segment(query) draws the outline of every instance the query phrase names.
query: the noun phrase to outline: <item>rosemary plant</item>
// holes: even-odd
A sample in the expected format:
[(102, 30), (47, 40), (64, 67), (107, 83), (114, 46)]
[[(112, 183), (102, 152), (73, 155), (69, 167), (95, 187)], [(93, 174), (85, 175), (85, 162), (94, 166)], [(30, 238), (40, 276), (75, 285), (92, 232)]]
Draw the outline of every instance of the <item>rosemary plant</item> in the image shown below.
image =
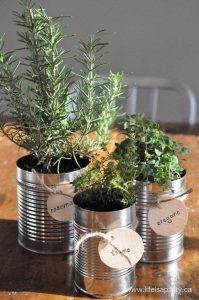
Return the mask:
[[(74, 89), (76, 97), (73, 100), (73, 111), (75, 116), (74, 121), (75, 128), (79, 128), (79, 133), (80, 137), (77, 144), (81, 146), (82, 138), (84, 142), (84, 149), (87, 153), (105, 147), (109, 141), (110, 127), (117, 118), (119, 111), (119, 107), (115, 105), (115, 100), (122, 95), (122, 88), (123, 74), (119, 73), (114, 74), (114, 73), (110, 71), (109, 76), (106, 78), (99, 74), (99, 71), (105, 64), (103, 60), (103, 48), (108, 44), (103, 42), (101, 38), (105, 30), (101, 30), (90, 36), (89, 40), (86, 43), (82, 41), (79, 49), (80, 55), (76, 59), (82, 66), (82, 72), (79, 74), (75, 74), (78, 79), (74, 85)], [(92, 131), (96, 136), (96, 140), (89, 134)]]
[(115, 155), (121, 155), (132, 150), (132, 155), (134, 155), (135, 150), (132, 148), (133, 144), (137, 149), (137, 161), (139, 177), (136, 179), (143, 181), (148, 181), (157, 183), (160, 185), (167, 185), (169, 180), (174, 180), (180, 178), (184, 173), (184, 169), (178, 156), (181, 154), (185, 154), (189, 153), (189, 149), (182, 144), (176, 142), (172, 140), (164, 133), (159, 129), (159, 124), (146, 118), (140, 114), (131, 116), (127, 116), (123, 124), (123, 130), (127, 137), (128, 138), (116, 147)]
[[(80, 54), (77, 59), (83, 66), (83, 70), (80, 74), (76, 74), (65, 66), (65, 57), (69, 51), (63, 50), (59, 43), (69, 36), (64, 35), (60, 22), (61, 17), (54, 18), (47, 15), (45, 9), (35, 7), (31, 0), (21, 0), (23, 8), (22, 13), (15, 12), (16, 24), (21, 29), (17, 33), (22, 46), (18, 51), (23, 52), (22, 62), (15, 57), (14, 52), (4, 52), (4, 37), (0, 37), (0, 88), (2, 95), (2, 100), (8, 105), (4, 111), (1, 104), (0, 117), (0, 128), (3, 134), (20, 147), (24, 148), (31, 153), (37, 165), (39, 165), (42, 172), (51, 172), (54, 165), (59, 173), (59, 165), (63, 160), (73, 158), (79, 167), (78, 157), (90, 155), (94, 151), (101, 149), (107, 144), (111, 125), (118, 113), (118, 108), (114, 104), (114, 100), (122, 94), (122, 74), (111, 74), (105, 81), (97, 74), (102, 66), (103, 49), (106, 44), (102, 40), (103, 30), (92, 35), (88, 41), (80, 43)], [(20, 74), (18, 69), (21, 65), (26, 67), (26, 71)], [(7, 120), (7, 112), (12, 119), (12, 123)], [(77, 80), (74, 84), (75, 76)]]

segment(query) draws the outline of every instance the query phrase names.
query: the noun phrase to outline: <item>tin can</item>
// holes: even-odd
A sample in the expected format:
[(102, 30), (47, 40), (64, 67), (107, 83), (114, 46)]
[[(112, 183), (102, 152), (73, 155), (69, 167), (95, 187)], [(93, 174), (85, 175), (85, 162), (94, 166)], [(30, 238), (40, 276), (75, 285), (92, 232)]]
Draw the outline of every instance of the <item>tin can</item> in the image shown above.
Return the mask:
[[(75, 284), (77, 288), (87, 294), (101, 298), (121, 296), (131, 291), (135, 283), (135, 267), (120, 270), (106, 266), (100, 259), (98, 251), (98, 246), (100, 239), (99, 237), (92, 237), (85, 241), (83, 245), (75, 255)], [(135, 228), (137, 223), (136, 221), (135, 204), (130, 207), (121, 210), (102, 212), (87, 210), (75, 205), (74, 224), (75, 244), (84, 235), (94, 232), (101, 232), (106, 233), (115, 228)]]
[(23, 170), (20, 166), (24, 156), (17, 161), (17, 184), (18, 206), (18, 242), (21, 246), (30, 251), (42, 254), (51, 254), (68, 253), (74, 250), (74, 240), (73, 217), (73, 213), (71, 213), (71, 220), (65, 222), (54, 219), (48, 212), (47, 204), (47, 200), (50, 194), (46, 187), (50, 188), (54, 186), (64, 184), (67, 182), (72, 182), (75, 178), (81, 174), (82, 169), (67, 173), (51, 174), (34, 173), (30, 171)]
[[(183, 253), (184, 249), (183, 245), (184, 233), (183, 231), (173, 235), (167, 237), (156, 234), (151, 228), (148, 221), (148, 212), (151, 205), (155, 203), (157, 198), (157, 194), (153, 192), (154, 190), (154, 184), (149, 182), (141, 182), (137, 181), (136, 184), (139, 185), (136, 201), (136, 212), (138, 220), (137, 232), (139, 233), (143, 240), (144, 246), (144, 253), (140, 261), (147, 263), (159, 263), (172, 261), (180, 257)], [(186, 188), (185, 180), (186, 178), (186, 174), (179, 179), (175, 180), (169, 182), (172, 192), (172, 197), (175, 197), (185, 192)], [(170, 194), (170, 189), (164, 192)]]

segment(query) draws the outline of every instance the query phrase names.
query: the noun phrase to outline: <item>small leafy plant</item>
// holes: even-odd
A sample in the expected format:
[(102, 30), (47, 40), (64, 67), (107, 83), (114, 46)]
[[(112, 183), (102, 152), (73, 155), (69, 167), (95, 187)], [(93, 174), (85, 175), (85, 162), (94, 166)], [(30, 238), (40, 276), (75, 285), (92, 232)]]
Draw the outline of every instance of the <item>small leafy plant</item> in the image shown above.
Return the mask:
[[(108, 211), (121, 209), (129, 206), (136, 201), (135, 199), (137, 187), (132, 183), (139, 175), (139, 169), (136, 164), (137, 163), (136, 152), (132, 156), (133, 149), (127, 149), (124, 155), (120, 156), (117, 153), (117, 158), (111, 153), (106, 156), (99, 159), (95, 159), (91, 166), (82, 173), (82, 175), (74, 180), (73, 185), (75, 186), (75, 190), (80, 193), (76, 194), (76, 195), (74, 200), (76, 204), (86, 209), (98, 211)], [(135, 152), (137, 150), (134, 148)]]
[(131, 116), (127, 116), (123, 124), (123, 132), (128, 138), (118, 145), (115, 151), (115, 155), (124, 155), (128, 150), (128, 152), (132, 150), (132, 156), (135, 152), (134, 147), (136, 147), (137, 151), (137, 161), (139, 177), (137, 179), (141, 181), (148, 181), (157, 183), (160, 185), (168, 184), (168, 180), (174, 180), (180, 178), (185, 172), (183, 167), (178, 157), (179, 154), (185, 154), (189, 153), (189, 149), (183, 146), (183, 144), (178, 143), (172, 140), (164, 133), (159, 129), (159, 124), (146, 118), (142, 114), (138, 114)]
[[(31, 155), (31, 161), (27, 162), (27, 168), (35, 168), (39, 171), (47, 173), (54, 172), (61, 172), (60, 166), (74, 160), (77, 168), (81, 166), (79, 161), (82, 156), (89, 156), (94, 152), (104, 148), (108, 141), (110, 128), (118, 113), (118, 107), (114, 105), (114, 100), (122, 95), (122, 74), (110, 72), (109, 77), (105, 80), (99, 74), (99, 70), (104, 66), (103, 57), (103, 48), (107, 45), (102, 41), (103, 30), (92, 35), (87, 42), (80, 42), (79, 55), (76, 59), (82, 64), (82, 72), (76, 74), (64, 65), (69, 51), (65, 51), (59, 44), (68, 36), (63, 33), (60, 21), (63, 17), (51, 17), (47, 15), (45, 9), (35, 7), (31, 0), (21, 0), (23, 8), (22, 14), (15, 11), (16, 25), (22, 29), (17, 34), (23, 47), (15, 52), (22, 51), (22, 61), (15, 57), (14, 52), (4, 52), (4, 38), (0, 37), (0, 88), (2, 95), (2, 100), (0, 112), (0, 129), (3, 134), (20, 147), (25, 148)], [(26, 67), (26, 71), (18, 72), (21, 66)], [(12, 123), (7, 120), (7, 113), (12, 119)]]

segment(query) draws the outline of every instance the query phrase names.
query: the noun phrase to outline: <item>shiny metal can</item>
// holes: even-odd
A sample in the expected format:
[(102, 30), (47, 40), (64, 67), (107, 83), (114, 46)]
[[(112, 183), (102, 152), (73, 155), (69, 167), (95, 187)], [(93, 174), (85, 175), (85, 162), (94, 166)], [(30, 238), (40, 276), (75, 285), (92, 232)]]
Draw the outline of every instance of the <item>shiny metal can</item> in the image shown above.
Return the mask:
[[(106, 266), (100, 259), (98, 251), (98, 246), (100, 239), (99, 237), (93, 237), (86, 240), (80, 248), (75, 254), (75, 284), (77, 288), (87, 294), (101, 298), (121, 296), (131, 291), (135, 283), (135, 267), (120, 270)], [(75, 205), (74, 222), (74, 235), (75, 244), (84, 235), (94, 232), (101, 232), (106, 233), (115, 228), (135, 228), (137, 223), (136, 221), (135, 204), (130, 207), (121, 210), (102, 212), (87, 210)]]
[(26, 171), (20, 167), (23, 157), (17, 161), (17, 184), (18, 206), (18, 242), (21, 246), (30, 251), (42, 254), (51, 254), (68, 253), (74, 250), (74, 240), (73, 217), (73, 212), (71, 215), (71, 220), (66, 222), (56, 220), (48, 213), (47, 202), (50, 192), (46, 187), (50, 188), (54, 186), (64, 184), (67, 182), (72, 182), (75, 178), (81, 174), (81, 170), (82, 169), (67, 173), (53, 174), (34, 173), (31, 171)]
[[(136, 205), (136, 212), (138, 220), (137, 232), (139, 233), (143, 240), (144, 246), (144, 253), (140, 261), (147, 263), (159, 263), (172, 261), (178, 258), (183, 254), (184, 248), (183, 246), (184, 232), (180, 232), (176, 234), (167, 237), (156, 234), (151, 228), (148, 221), (148, 213), (150, 206), (154, 204), (157, 199), (157, 195), (154, 188), (154, 184), (149, 182), (141, 182), (137, 181), (136, 184), (139, 186), (137, 194)], [(179, 179), (175, 180), (169, 182), (171, 189), (173, 198), (185, 192), (186, 188), (186, 174)], [(164, 192), (170, 194), (169, 190)]]

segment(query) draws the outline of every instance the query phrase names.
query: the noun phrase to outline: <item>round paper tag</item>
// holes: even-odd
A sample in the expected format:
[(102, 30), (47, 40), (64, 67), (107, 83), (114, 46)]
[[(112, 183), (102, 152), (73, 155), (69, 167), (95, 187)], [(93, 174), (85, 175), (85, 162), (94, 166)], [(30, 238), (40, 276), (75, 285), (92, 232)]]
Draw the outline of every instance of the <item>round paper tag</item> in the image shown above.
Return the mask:
[(99, 242), (98, 250), (100, 258), (104, 264), (112, 268), (123, 269), (132, 267), (139, 261), (143, 254), (144, 250), (144, 246), (141, 238), (138, 233), (131, 229), (125, 228), (117, 228), (107, 233), (107, 237), (111, 237), (111, 242), (114, 246), (114, 247), (107, 241), (103, 239)]
[[(69, 183), (58, 185), (57, 184), (56, 189), (57, 193), (53, 194), (53, 193), (50, 194), (47, 200), (47, 206), (49, 214), (55, 219), (59, 221), (71, 221), (73, 218), (73, 211), (74, 207), (73, 203), (74, 189), (73, 185)], [(71, 197), (67, 196), (68, 195), (72, 196)], [(66, 194), (68, 194), (67, 195), (63, 195)]]
[(183, 202), (182, 203), (179, 199), (175, 199), (167, 202), (163, 202), (149, 209), (148, 217), (148, 221), (151, 228), (158, 234), (164, 236), (170, 236), (175, 234), (183, 230), (187, 222), (188, 218), (188, 210)]

